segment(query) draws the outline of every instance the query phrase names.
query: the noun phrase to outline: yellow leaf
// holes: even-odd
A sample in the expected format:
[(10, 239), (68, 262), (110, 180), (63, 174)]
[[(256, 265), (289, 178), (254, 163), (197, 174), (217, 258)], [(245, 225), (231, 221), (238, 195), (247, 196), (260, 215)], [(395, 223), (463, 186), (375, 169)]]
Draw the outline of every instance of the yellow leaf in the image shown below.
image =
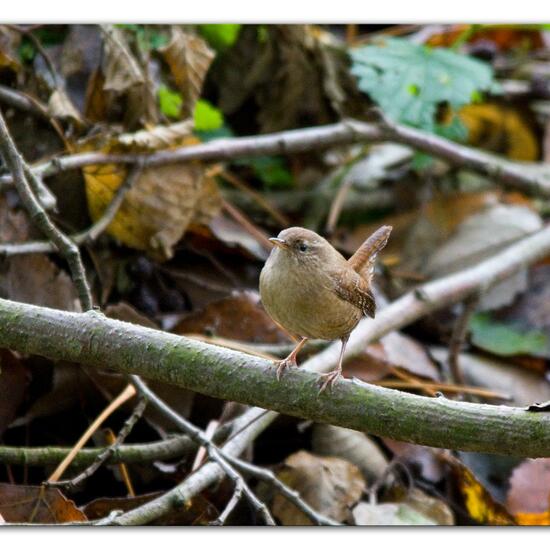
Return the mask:
[(458, 487), (464, 499), (465, 506), (469, 514), (474, 520), (483, 525), (516, 525), (514, 517), (510, 515), (504, 506), (494, 500), (492, 496), (476, 478), (469, 468), (468, 468), (457, 459), (449, 455), (444, 455), (441, 457), (450, 464), (456, 476)]
[[(127, 193), (115, 217), (106, 232), (127, 246), (145, 251), (155, 259), (164, 260), (173, 256), (173, 245), (180, 240), (190, 223), (207, 223), (219, 210), (221, 202), (216, 183), (205, 175), (205, 169), (201, 163), (186, 163), (150, 167), (143, 170), (132, 188)], [(89, 211), (94, 222), (101, 217), (127, 175), (127, 168), (115, 165), (88, 166), (83, 170)], [(181, 122), (172, 128), (154, 128), (149, 131), (141, 131), (132, 136), (124, 135), (100, 148), (104, 152), (122, 152), (168, 148), (178, 145), (195, 143), (199, 141), (189, 134), (189, 125), (183, 127)], [(80, 150), (90, 150), (89, 144)], [(97, 150), (97, 146), (91, 145), (92, 150)]]
[(539, 156), (539, 149), (538, 142), (533, 130), (520, 111), (512, 107), (494, 103), (468, 105), (460, 110), (459, 117), (468, 129), (468, 143), (504, 155), (510, 159), (521, 161), (536, 161)]

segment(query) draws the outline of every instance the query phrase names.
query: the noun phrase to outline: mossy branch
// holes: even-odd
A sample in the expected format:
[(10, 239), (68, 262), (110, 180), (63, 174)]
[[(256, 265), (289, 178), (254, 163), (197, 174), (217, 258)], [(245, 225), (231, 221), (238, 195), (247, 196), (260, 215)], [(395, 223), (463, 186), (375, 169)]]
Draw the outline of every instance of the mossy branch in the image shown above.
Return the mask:
[[(0, 346), (27, 353), (134, 374), (180, 386), (218, 398), (245, 403), (291, 415), (429, 446), (532, 457), (550, 456), (550, 414), (532, 413), (519, 408), (456, 402), (442, 398), (427, 398), (348, 380), (338, 383), (332, 391), (319, 396), (318, 373), (332, 369), (336, 360), (335, 346), (331, 346), (308, 361), (303, 369), (292, 369), (278, 382), (270, 362), (260, 358), (187, 338), (110, 319), (94, 311), (78, 314), (0, 300)], [(363, 320), (350, 339), (348, 356), (359, 353), (366, 343), (407, 324), (430, 312), (487, 288), (550, 252), (550, 227), (546, 227), (478, 265), (430, 283), (390, 304), (373, 320)]]

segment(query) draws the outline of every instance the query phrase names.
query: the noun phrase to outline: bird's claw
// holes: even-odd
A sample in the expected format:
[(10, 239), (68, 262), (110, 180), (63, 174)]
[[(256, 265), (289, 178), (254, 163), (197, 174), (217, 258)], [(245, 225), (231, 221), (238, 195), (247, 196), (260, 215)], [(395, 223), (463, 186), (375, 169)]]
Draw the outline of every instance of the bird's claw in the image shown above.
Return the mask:
[(275, 362), (275, 366), (277, 366), (276, 375), (278, 381), (280, 381), (283, 373), (285, 370), (291, 367), (296, 367), (297, 365), (296, 361), (288, 358)]
[(325, 391), (328, 386), (331, 391), (333, 389), (334, 385), (341, 375), (341, 371), (337, 369), (328, 373), (319, 375), (321, 379), (325, 379), (321, 386), (319, 391), (319, 395)]

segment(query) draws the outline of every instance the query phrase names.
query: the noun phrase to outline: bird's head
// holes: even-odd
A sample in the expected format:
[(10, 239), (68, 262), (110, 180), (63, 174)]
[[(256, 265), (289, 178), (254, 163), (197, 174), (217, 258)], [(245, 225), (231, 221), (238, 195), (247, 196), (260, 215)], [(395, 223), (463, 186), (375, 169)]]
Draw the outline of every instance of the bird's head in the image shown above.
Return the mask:
[(291, 227), (280, 232), (276, 238), (269, 239), (276, 247), (274, 252), (289, 259), (293, 259), (298, 262), (306, 262), (315, 263), (325, 260), (336, 252), (332, 245), (322, 237), (313, 231), (299, 227)]

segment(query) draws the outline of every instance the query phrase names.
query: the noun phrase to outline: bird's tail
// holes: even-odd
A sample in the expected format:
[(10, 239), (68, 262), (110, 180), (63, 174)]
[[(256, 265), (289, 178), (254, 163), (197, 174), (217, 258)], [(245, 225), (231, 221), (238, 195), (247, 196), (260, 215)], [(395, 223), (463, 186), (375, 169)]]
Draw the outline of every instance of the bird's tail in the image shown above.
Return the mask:
[(363, 243), (348, 261), (349, 265), (369, 283), (372, 278), (377, 254), (385, 247), (387, 243), (393, 226), (382, 226), (369, 237)]

